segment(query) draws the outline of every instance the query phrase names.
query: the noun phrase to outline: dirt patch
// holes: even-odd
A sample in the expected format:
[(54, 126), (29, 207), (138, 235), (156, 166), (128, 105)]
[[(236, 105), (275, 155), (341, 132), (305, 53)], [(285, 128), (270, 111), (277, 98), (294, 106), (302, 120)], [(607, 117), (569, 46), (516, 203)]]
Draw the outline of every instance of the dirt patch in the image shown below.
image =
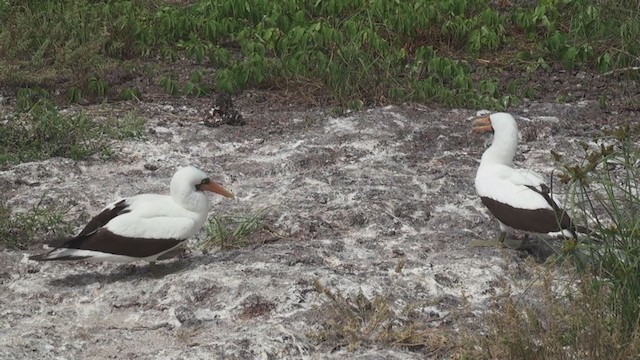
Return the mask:
[[(397, 310), (411, 304), (424, 321), (443, 318), (433, 326), (454, 337), (460, 327), (478, 328), (477, 317), (488, 307), (488, 300), (501, 292), (498, 283), (505, 282), (517, 290), (527, 286), (536, 271), (519, 251), (466, 246), (471, 240), (495, 237), (499, 228), (474, 194), (473, 181), (479, 159), (488, 139), (470, 133), (470, 121), (476, 111), (433, 109), (418, 105), (388, 106), (334, 117), (328, 109), (304, 109), (261, 101), (248, 94), (235, 99), (235, 104), (247, 125), (206, 127), (203, 121), (211, 100), (180, 102), (111, 104), (106, 111), (115, 114), (134, 109), (148, 119), (146, 140), (114, 143), (115, 156), (106, 162), (97, 158), (78, 162), (60, 158), (17, 165), (0, 173), (0, 183), (14, 212), (30, 208), (44, 196), (44, 204), (69, 203), (68, 219), (80, 223), (114, 198), (146, 192), (165, 192), (175, 168), (190, 163), (202, 168), (236, 194), (236, 202), (212, 197), (213, 213), (248, 214), (266, 208), (269, 229), (285, 236), (275, 241), (253, 243), (248, 247), (203, 253), (196, 238), (189, 243), (190, 255), (163, 263), (160, 277), (143, 266), (82, 263), (37, 263), (26, 260), (31, 251), (0, 251), (0, 316), (5, 324), (0, 330), (0, 359), (133, 357), (138, 358), (345, 358), (424, 358), (426, 350), (406, 348), (381, 349), (375, 343), (349, 353), (343, 348), (325, 354), (309, 336), (322, 322), (320, 309), (326, 301), (311, 285), (315, 279), (347, 296), (393, 294), (393, 307)], [(594, 101), (571, 104), (529, 103), (513, 112), (518, 115), (523, 141), (515, 163), (549, 176), (553, 167), (549, 154), (551, 149), (573, 158), (580, 152), (579, 141), (591, 141), (600, 128), (633, 119), (628, 112), (603, 111)], [(86, 111), (105, 112), (104, 107), (83, 107)], [(446, 316), (457, 312), (466, 316)]]

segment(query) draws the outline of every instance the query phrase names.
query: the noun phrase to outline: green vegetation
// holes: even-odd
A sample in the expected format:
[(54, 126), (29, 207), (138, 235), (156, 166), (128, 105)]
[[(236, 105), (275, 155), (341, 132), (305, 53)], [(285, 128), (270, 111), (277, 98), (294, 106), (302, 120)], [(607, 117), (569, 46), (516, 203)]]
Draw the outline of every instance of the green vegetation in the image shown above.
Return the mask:
[(622, 332), (629, 336), (640, 335), (640, 260), (640, 167), (640, 151), (636, 142), (640, 135), (640, 126), (631, 127), (627, 124), (607, 133), (607, 146), (602, 141), (600, 146), (594, 149), (583, 143), (584, 158), (580, 164), (561, 164), (564, 180), (569, 182), (574, 208), (579, 209), (579, 218), (588, 219), (585, 225), (591, 224), (592, 235), (599, 241), (582, 249), (578, 246), (574, 251), (587, 254), (586, 258), (575, 256), (580, 267), (593, 272), (600, 282), (610, 290), (610, 298), (608, 302), (617, 321), (623, 324)]
[(50, 102), (45, 99), (35, 99), (47, 94), (44, 90), (23, 89), (17, 100), (19, 107), (28, 109), (24, 112), (17, 112), (9, 117), (6, 123), (0, 129), (0, 165), (37, 160), (57, 156), (75, 159), (81, 159), (97, 153), (105, 155), (109, 154), (109, 144), (112, 139), (121, 139), (142, 136), (144, 119), (130, 114), (121, 119), (110, 119), (102, 123), (91, 120), (89, 116), (83, 113), (75, 114), (63, 114)]
[(25, 212), (19, 212), (13, 215), (11, 210), (4, 202), (0, 202), (0, 244), (7, 248), (22, 249), (26, 249), (28, 244), (36, 243), (40, 243), (44, 240), (58, 236), (67, 235), (72, 229), (71, 225), (64, 221), (64, 211), (57, 207), (47, 207), (39, 203), (31, 209)]
[(472, 334), (459, 358), (466, 359), (515, 359), (532, 360), (555, 359), (581, 359), (590, 360), (613, 359), (627, 360), (636, 359), (640, 350), (640, 332), (628, 333), (624, 330), (624, 319), (613, 315), (610, 306), (611, 293), (608, 287), (587, 275), (577, 281), (578, 288), (561, 297), (552, 287), (557, 284), (550, 270), (543, 280), (539, 295), (535, 298), (541, 300), (534, 305), (521, 300), (532, 297), (531, 290), (523, 296), (518, 297), (508, 291), (506, 298), (498, 300), (496, 312), (490, 316), (487, 333), (480, 336)]
[[(298, 0), (209, 1), (169, 2), (158, 0), (135, 1), (29, 0), (17, 5), (13, 2), (0, 1), (0, 81), (15, 89), (40, 87), (49, 90), (61, 84), (67, 101), (141, 98), (126, 89), (126, 78), (145, 75), (171, 95), (203, 96), (213, 90), (235, 92), (251, 87), (283, 88), (309, 86), (331, 96), (334, 103), (355, 108), (368, 104), (411, 100), (457, 106), (505, 108), (523, 97), (535, 97), (537, 89), (527, 86), (536, 71), (548, 69), (555, 63), (568, 69), (579, 68), (601, 72), (616, 71), (633, 77), (638, 71), (628, 71), (631, 67), (640, 65), (640, 15), (634, 1), (613, 2), (580, 0), (548, 0), (501, 7), (491, 0), (421, 0), (417, 1), (349, 0), (306, 1)], [(159, 57), (165, 65), (158, 75), (140, 70)], [(187, 62), (194, 72), (189, 77), (172, 69), (171, 62)], [(504, 70), (524, 74), (514, 81), (499, 76)]]
[(247, 216), (217, 215), (211, 218), (205, 226), (207, 237), (203, 244), (205, 248), (219, 247), (223, 250), (242, 247), (246, 246), (250, 244), (260, 242), (261, 236), (265, 234), (269, 235), (273, 232), (264, 224), (262, 220), (266, 211), (259, 211), (255, 213)]

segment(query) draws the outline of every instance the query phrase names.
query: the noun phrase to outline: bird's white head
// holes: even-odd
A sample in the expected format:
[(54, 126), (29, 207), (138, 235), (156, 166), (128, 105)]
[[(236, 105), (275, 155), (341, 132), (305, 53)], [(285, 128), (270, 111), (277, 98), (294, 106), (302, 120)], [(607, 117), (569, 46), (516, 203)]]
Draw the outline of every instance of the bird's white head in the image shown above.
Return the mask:
[(177, 188), (176, 190), (181, 189), (193, 191), (209, 191), (230, 198), (234, 198), (233, 194), (225, 189), (220, 185), (212, 180), (202, 171), (192, 166), (188, 166), (180, 169), (173, 175), (171, 182), (171, 189)]
[(497, 134), (498, 136), (503, 136), (498, 134), (504, 134), (513, 135), (514, 132), (517, 136), (517, 124), (515, 118), (511, 114), (507, 113), (496, 113), (487, 117), (481, 118), (474, 121), (474, 131), (478, 133), (482, 133), (489, 132)]
[(515, 155), (518, 142), (518, 130), (515, 118), (510, 113), (496, 113), (489, 116), (474, 121), (474, 126), (473, 130), (478, 133), (492, 132), (494, 136), (491, 147), (484, 152), (482, 159), (482, 163), (498, 163), (510, 166)]
[(174, 174), (171, 180), (170, 187), (171, 195), (175, 201), (179, 203), (184, 207), (188, 209), (201, 207), (203, 201), (206, 201), (205, 191), (212, 192), (230, 198), (234, 198), (234, 195), (212, 180), (202, 171), (192, 166), (188, 166), (180, 169)]

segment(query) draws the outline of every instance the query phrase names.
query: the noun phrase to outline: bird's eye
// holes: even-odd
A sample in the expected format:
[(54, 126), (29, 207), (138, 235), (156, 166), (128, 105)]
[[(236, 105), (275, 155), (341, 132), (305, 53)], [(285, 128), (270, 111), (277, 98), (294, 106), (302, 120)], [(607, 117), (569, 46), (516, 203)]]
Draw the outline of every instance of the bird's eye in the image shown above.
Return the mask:
[(210, 183), (210, 179), (208, 178), (206, 178), (202, 180), (200, 184), (208, 184)]

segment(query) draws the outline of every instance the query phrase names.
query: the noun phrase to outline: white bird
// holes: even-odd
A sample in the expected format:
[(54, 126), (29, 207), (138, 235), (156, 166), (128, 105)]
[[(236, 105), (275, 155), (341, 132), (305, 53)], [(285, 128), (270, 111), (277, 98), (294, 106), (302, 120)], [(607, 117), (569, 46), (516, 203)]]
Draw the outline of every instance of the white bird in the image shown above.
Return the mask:
[(561, 233), (565, 236), (575, 238), (578, 228), (573, 223), (568, 213), (561, 208), (540, 174), (528, 169), (514, 169), (512, 166), (518, 143), (518, 131), (516, 122), (512, 115), (505, 113), (497, 113), (474, 121), (474, 131), (479, 133), (492, 132), (494, 135), (491, 146), (483, 153), (475, 180), (475, 188), (482, 202), (499, 222), (501, 233), (499, 239), (500, 243), (504, 242), (507, 233), (515, 229), (530, 233)]
[(191, 166), (179, 169), (173, 176), (170, 183), (170, 195), (144, 194), (118, 200), (104, 208), (100, 213), (93, 218), (77, 236), (53, 240), (48, 245), (54, 249), (42, 254), (31, 256), (31, 260), (43, 261), (58, 260), (83, 260), (125, 262), (144, 260), (154, 263), (158, 259), (170, 258), (183, 242), (198, 232), (206, 221), (209, 209), (209, 201), (205, 191), (216, 193), (229, 198), (234, 198), (233, 194), (214, 182), (203, 172)]

